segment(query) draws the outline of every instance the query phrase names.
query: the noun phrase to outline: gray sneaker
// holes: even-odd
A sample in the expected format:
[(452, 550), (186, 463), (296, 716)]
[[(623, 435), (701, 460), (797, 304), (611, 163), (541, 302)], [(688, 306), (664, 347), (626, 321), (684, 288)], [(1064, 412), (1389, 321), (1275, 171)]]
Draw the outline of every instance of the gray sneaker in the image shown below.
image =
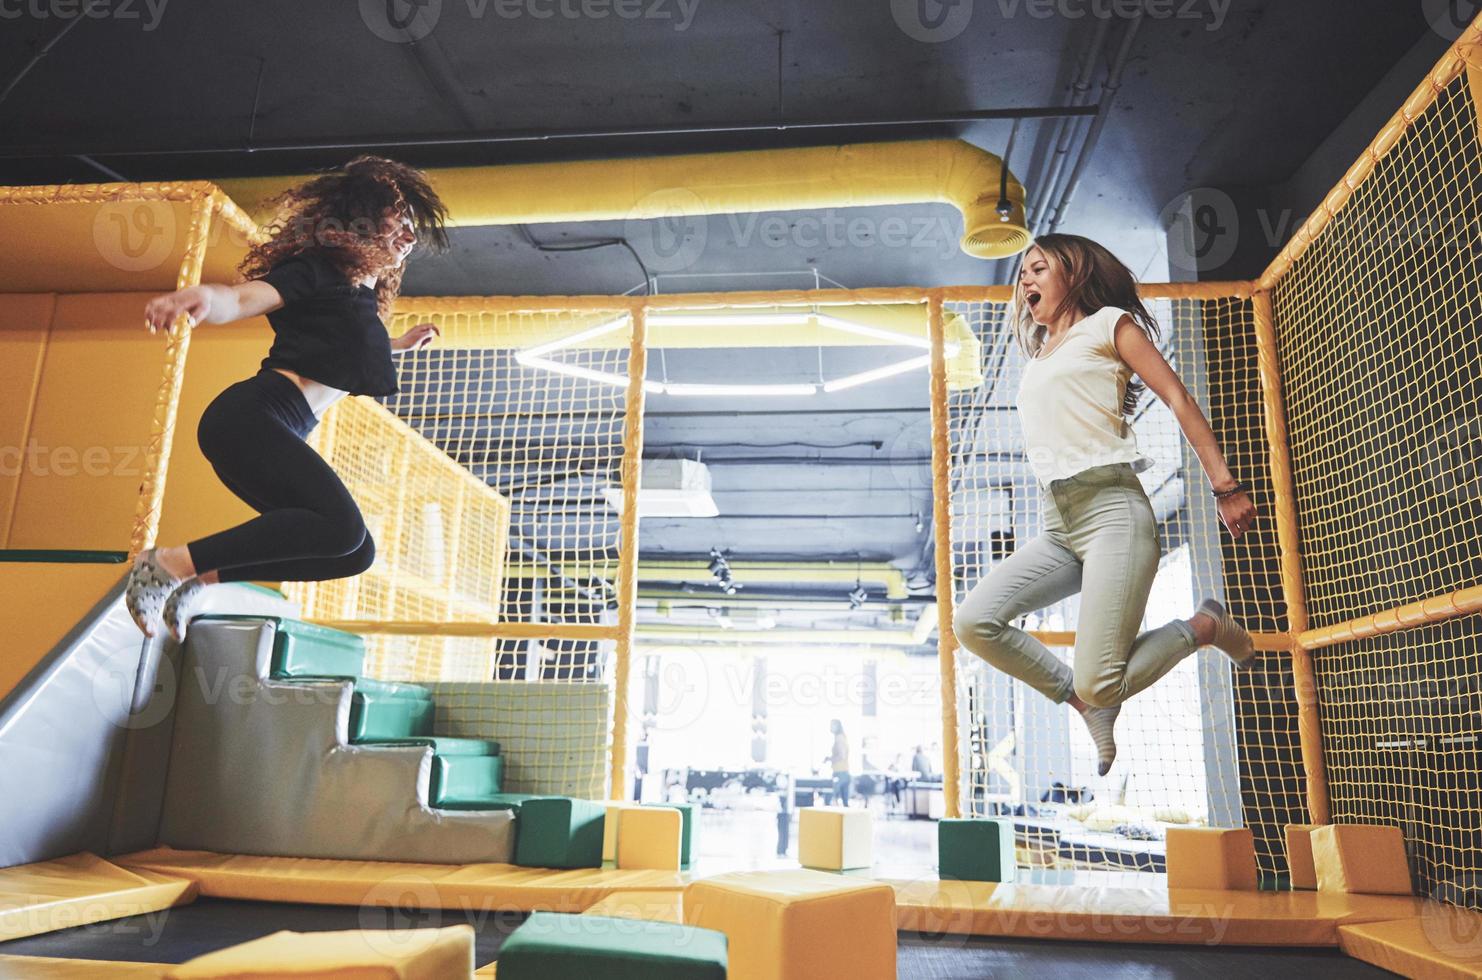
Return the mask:
[(135, 623), (147, 637), (153, 638), (165, 601), (181, 582), (159, 564), (155, 549), (148, 549), (137, 556), (125, 586), (125, 598), (126, 606)]
[(207, 588), (198, 577), (190, 577), (171, 592), (161, 611), (161, 617), (172, 638), (179, 644), (184, 644), (188, 624), (201, 593)]
[(1242, 668), (1251, 666), (1257, 658), (1250, 634), (1238, 621), (1233, 618), (1223, 604), (1211, 597), (1201, 602), (1198, 611), (1209, 616), (1215, 621), (1216, 627), (1212, 644), (1223, 651), (1237, 666)]

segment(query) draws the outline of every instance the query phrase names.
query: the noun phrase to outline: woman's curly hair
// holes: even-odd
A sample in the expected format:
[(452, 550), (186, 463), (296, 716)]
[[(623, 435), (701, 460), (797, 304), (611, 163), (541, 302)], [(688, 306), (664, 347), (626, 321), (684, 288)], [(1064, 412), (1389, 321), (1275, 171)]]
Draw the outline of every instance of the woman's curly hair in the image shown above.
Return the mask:
[(263, 228), (266, 240), (252, 247), (237, 269), (247, 279), (258, 278), (281, 260), (313, 248), (321, 249), (352, 283), (367, 275), (377, 276), (376, 293), (379, 316), (389, 321), (392, 305), (400, 292), (403, 268), (397, 265), (380, 231), (387, 211), (410, 219), (419, 245), (435, 252), (446, 251), (449, 243), (444, 229), (448, 211), (422, 171), (384, 157), (363, 155), (261, 202), (274, 216)]

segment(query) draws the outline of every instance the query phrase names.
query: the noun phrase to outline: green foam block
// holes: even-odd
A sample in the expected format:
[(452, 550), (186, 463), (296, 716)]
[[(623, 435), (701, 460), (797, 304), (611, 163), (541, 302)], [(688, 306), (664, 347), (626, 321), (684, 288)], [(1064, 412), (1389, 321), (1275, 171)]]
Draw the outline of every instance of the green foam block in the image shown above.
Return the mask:
[(657, 803), (643, 804), (647, 806), (662, 807), (679, 810), (682, 817), (681, 842), (681, 869), (688, 869), (691, 863), (693, 850), (693, 842), (697, 829), (694, 804), (685, 802), (683, 803)]
[(279, 618), (276, 622), (272, 668), (272, 677), (287, 678), (308, 675), (340, 675), (353, 677), (361, 674), (364, 658), (364, 640), (358, 635), (290, 619)]
[(416, 736), (430, 736), (432, 732), (434, 705), (430, 699), (379, 695), (360, 690), (358, 684), (352, 700), (349, 722), (349, 737), (352, 742), (406, 738)]
[(989, 882), (1008, 882), (1014, 880), (1017, 867), (1014, 845), (1014, 829), (1011, 821), (1003, 819), (941, 819), (938, 824), (938, 854), (939, 876), (944, 879)]
[(453, 797), (444, 799), (435, 806), (439, 809), (452, 810), (512, 810), (518, 815), (526, 801), (545, 798), (535, 794), (509, 793), (499, 793), (479, 797), (465, 798)]
[(662, 922), (646, 922), (602, 916), (534, 912), (501, 946), (498, 957), (499, 980), (623, 980), (723, 980), (727, 975), (727, 939), (724, 933), (715, 930)]
[(437, 807), (442, 800), (476, 798), (498, 794), (502, 788), (503, 760), (500, 756), (455, 755), (451, 756), (436, 755), (433, 760), (429, 793), (430, 804)]
[(606, 804), (594, 801), (548, 796), (533, 798), (523, 802), (519, 810), (515, 862), (519, 866), (569, 869), (574, 868), (596, 868), (601, 866)]

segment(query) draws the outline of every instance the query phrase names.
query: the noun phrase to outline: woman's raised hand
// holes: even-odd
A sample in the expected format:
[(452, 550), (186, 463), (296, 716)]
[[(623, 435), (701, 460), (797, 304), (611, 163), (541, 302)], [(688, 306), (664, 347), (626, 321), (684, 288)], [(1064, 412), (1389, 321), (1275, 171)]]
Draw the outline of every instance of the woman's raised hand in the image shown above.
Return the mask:
[(168, 331), (171, 325), (182, 312), (190, 316), (189, 326), (193, 327), (204, 321), (211, 309), (210, 293), (195, 286), (153, 298), (146, 305), (145, 313), (147, 326), (150, 332)]
[(432, 343), (435, 337), (440, 336), (440, 330), (432, 322), (424, 322), (415, 326), (402, 335), (394, 339), (391, 343), (392, 348), (399, 351), (418, 350)]

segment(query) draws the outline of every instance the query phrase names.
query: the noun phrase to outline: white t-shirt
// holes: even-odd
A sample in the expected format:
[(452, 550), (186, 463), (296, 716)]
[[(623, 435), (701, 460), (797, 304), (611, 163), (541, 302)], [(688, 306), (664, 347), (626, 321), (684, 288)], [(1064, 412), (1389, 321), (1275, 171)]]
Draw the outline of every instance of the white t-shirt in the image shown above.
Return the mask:
[(1132, 371), (1116, 352), (1113, 333), (1125, 310), (1108, 306), (1075, 323), (1055, 348), (1027, 362), (1016, 401), (1024, 434), (1025, 450), (1029, 463), (1042, 484), (1068, 477), (1090, 467), (1118, 462), (1130, 462), (1136, 473), (1151, 467), (1154, 461), (1139, 451), (1134, 431), (1120, 409)]

